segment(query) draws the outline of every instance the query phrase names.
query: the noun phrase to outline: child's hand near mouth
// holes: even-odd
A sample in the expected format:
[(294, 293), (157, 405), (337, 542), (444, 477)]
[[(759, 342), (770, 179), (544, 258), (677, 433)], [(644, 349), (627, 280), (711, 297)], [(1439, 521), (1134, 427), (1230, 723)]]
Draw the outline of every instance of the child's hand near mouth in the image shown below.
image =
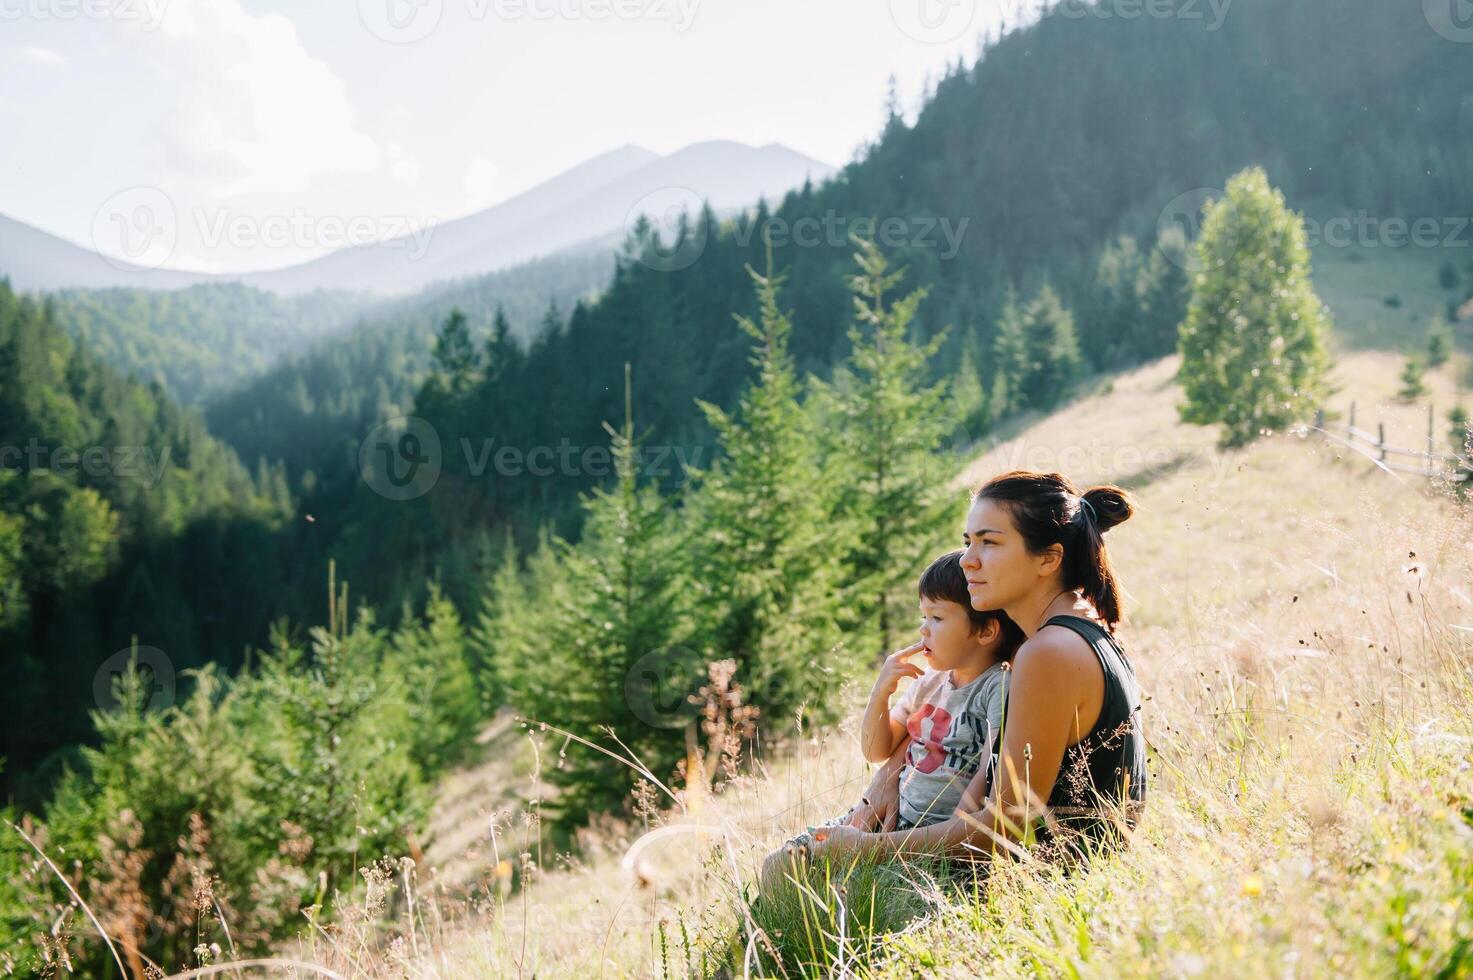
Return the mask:
[(883, 686), (887, 689), (887, 693), (893, 693), (900, 680), (906, 677), (915, 678), (924, 673), (924, 669), (911, 662), (911, 658), (920, 653), (929, 652), (924, 641), (917, 641), (915, 644), (894, 652), (887, 656), (883, 662), (876, 683), (877, 688)]
[(889, 704), (902, 678), (916, 678), (925, 673), (925, 669), (911, 662), (911, 658), (926, 649), (925, 641), (918, 642), (888, 655), (881, 666), (861, 727), (862, 751), (868, 762), (882, 762), (887, 760), (907, 734), (903, 726), (896, 724), (890, 717)]

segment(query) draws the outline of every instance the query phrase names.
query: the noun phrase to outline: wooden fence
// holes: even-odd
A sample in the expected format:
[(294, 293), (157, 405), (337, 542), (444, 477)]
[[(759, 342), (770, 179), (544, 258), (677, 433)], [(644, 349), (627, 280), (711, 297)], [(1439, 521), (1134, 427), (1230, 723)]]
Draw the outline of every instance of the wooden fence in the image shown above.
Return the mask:
[(1356, 404), (1352, 401), (1347, 423), (1328, 422), (1323, 408), (1317, 411), (1314, 428), (1333, 440), (1342, 443), (1387, 469), (1431, 479), (1444, 479), (1473, 485), (1473, 435), (1469, 439), (1462, 455), (1437, 451), (1440, 434), (1433, 405), (1428, 406), (1427, 442), (1424, 449), (1410, 449), (1387, 444), (1385, 422), (1378, 422), (1375, 434), (1356, 426)]

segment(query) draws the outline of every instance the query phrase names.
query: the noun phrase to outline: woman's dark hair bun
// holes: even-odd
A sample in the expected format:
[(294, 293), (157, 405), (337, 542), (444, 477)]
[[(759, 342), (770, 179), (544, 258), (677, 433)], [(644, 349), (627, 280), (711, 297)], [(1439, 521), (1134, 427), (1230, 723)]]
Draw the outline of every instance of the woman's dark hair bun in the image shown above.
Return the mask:
[(1129, 519), (1134, 514), (1134, 508), (1128, 492), (1118, 486), (1110, 485), (1102, 485), (1089, 488), (1082, 494), (1082, 498), (1090, 504), (1094, 511), (1096, 522), (1101, 532), (1107, 531)]

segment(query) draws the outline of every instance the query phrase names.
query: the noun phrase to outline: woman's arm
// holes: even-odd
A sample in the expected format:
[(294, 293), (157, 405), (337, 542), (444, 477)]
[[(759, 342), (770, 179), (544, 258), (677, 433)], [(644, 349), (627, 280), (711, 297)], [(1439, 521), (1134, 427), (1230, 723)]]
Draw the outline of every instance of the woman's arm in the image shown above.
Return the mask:
[[(882, 827), (882, 832), (852, 835), (852, 839), (841, 834), (831, 839), (832, 828), (821, 828), (814, 832), (815, 840), (821, 843), (814, 854), (823, 853), (825, 842), (841, 848), (880, 854), (920, 851), (933, 852), (959, 850), (972, 834), (972, 828), (968, 821), (970, 817), (954, 816), (944, 821), (919, 828), (901, 831), (893, 830), (897, 806), (892, 808), (892, 814)], [(979, 769), (963, 794), (958, 811), (980, 810), (983, 805), (979, 800), (985, 787), (986, 769)], [(856, 821), (851, 826), (862, 830), (864, 825)], [(897, 758), (903, 758), (903, 754), (897, 751)]]

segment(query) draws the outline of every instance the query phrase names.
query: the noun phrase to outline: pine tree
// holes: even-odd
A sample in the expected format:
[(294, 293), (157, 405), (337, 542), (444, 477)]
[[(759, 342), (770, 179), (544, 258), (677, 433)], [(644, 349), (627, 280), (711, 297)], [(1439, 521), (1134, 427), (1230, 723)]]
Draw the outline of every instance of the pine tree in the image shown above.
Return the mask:
[(436, 582), (431, 584), (422, 619), (408, 614), (393, 636), (384, 660), (384, 673), (403, 685), (408, 718), (409, 752), (416, 763), (434, 771), (441, 770), (463, 755), (479, 723), (488, 713), (483, 711), (472, 666), (467, 653), (468, 640), (458, 612)]
[(1456, 269), (1449, 259), (1444, 261), (1439, 268), (1438, 280), (1440, 288), (1446, 291), (1455, 291), (1460, 283), (1460, 278)]
[(566, 579), (559, 555), (568, 546), (545, 530), (538, 535), (537, 546), (527, 558), (524, 570), (509, 539), (501, 561), (486, 585), (482, 610), (471, 638), (471, 653), (482, 678), (478, 684), (484, 693), (487, 712), (504, 704), (529, 717), (542, 718), (553, 714), (561, 697), (562, 685), (556, 671), (545, 670), (547, 659), (564, 656), (562, 649), (546, 650), (548, 613), (566, 609), (572, 601), (566, 594)]
[(310, 630), (310, 650), (304, 650), (281, 623), (273, 628), (270, 649), (261, 653), (259, 676), (246, 692), (247, 729), (260, 735), (250, 747), (261, 798), (276, 801), (280, 809), (269, 816), (272, 821), (286, 820), (299, 827), (310, 844), (312, 862), (323, 871), (327, 888), (319, 891), (318, 902), (352, 872), (358, 854), (392, 854), (400, 850), (402, 829), (414, 823), (414, 814), (424, 806), (422, 773), (409, 754), (410, 711), (405, 699), (423, 696), (407, 688), (385, 661), (385, 635), (365, 605), (351, 626), (347, 584), (336, 586), (334, 565), (329, 564), (329, 625)]
[(1014, 297), (1010, 294), (997, 328), (997, 370), (1006, 380), (1009, 410), (1046, 409), (1056, 405), (1078, 378), (1083, 368), (1073, 317), (1050, 286), (1045, 285), (1025, 308), (1019, 309)]
[(903, 280), (904, 268), (891, 272), (888, 261), (872, 240), (858, 239), (855, 258), (861, 271), (850, 279), (856, 321), (848, 332), (852, 349), (831, 384), (816, 384), (816, 409), (821, 412), (826, 466), (825, 483), (836, 495), (828, 538), (842, 546), (841, 573), (846, 579), (846, 612), (852, 621), (858, 652), (871, 657), (892, 650), (900, 634), (898, 611), (914, 577), (930, 558), (945, 525), (944, 514), (951, 503), (945, 490), (958, 465), (942, 444), (956, 422), (948, 413), (946, 385), (927, 383), (929, 361), (945, 337), (940, 334), (924, 345), (912, 344), (906, 337), (926, 290), (918, 289), (892, 303), (887, 294)]
[(1325, 390), (1327, 313), (1311, 287), (1309, 254), (1301, 218), (1286, 208), (1282, 195), (1271, 187), (1263, 170), (1254, 167), (1230, 179), (1223, 199), (1208, 204), (1197, 249), (1202, 266), (1179, 340), (1182, 362), (1178, 377), (1187, 399), (1180, 409), (1184, 421), (1196, 424), (1223, 423), (1222, 445), (1243, 445), (1269, 429), (1282, 428), (1304, 416), (1320, 401)]
[(1175, 352), (1181, 323), (1186, 315), (1192, 292), (1191, 278), (1186, 274), (1188, 246), (1181, 228), (1171, 227), (1165, 230), (1141, 267), (1137, 287), (1139, 303), (1139, 316), (1130, 346), (1134, 359), (1152, 359)]
[(1436, 318), (1429, 328), (1427, 340), (1427, 363), (1430, 368), (1437, 368), (1443, 366), (1450, 358), (1452, 353), (1453, 339), (1451, 331), (1445, 321), (1440, 318)]
[(1024, 319), (1024, 337), (1028, 370), (1022, 381), (1030, 406), (1050, 409), (1063, 398), (1080, 375), (1083, 367), (1073, 316), (1050, 285), (1045, 284), (1027, 310)]
[(992, 410), (1000, 416), (1024, 409), (1028, 405), (1026, 390), (1023, 386), (1030, 371), (1026, 338), (1026, 318), (1015, 291), (1009, 287), (995, 330), (994, 357), (994, 385), (992, 395)]
[(1473, 428), (1470, 428), (1470, 416), (1464, 405), (1458, 404), (1449, 411), (1448, 420), (1450, 424), (1449, 437), (1454, 453), (1463, 456), (1468, 465), (1473, 465)]
[(993, 384), (988, 400), (990, 410), (994, 417), (1001, 417), (1006, 415), (1014, 404), (1014, 398), (1007, 373), (997, 368), (994, 373)]
[(1407, 359), (1401, 374), (1402, 387), (1398, 393), (1398, 397), (1405, 401), (1411, 401), (1423, 396), (1428, 392), (1424, 380), (1426, 365), (1420, 356), (1414, 355)]
[(693, 471), (685, 508), (696, 568), (702, 572), (694, 581), (704, 657), (709, 663), (732, 657), (738, 665), (737, 680), (773, 725), (780, 725), (802, 704), (821, 709), (833, 702), (821, 696), (833, 690), (843, 669), (834, 551), (821, 486), (822, 468), (816, 454), (817, 434), (799, 402), (801, 385), (788, 346), (793, 324), (778, 303), (783, 277), (772, 274), (770, 249), (766, 276), (748, 267), (759, 301), (759, 320), (737, 315), (738, 327), (754, 341), (749, 360), (756, 373), (730, 414), (707, 402), (699, 403), (718, 440), (721, 456), (708, 471)]
[(487, 715), (503, 704), (514, 704), (522, 698), (514, 679), (519, 665), (524, 664), (534, 645), (531, 635), (517, 629), (532, 619), (527, 586), (516, 549), (508, 533), (500, 561), (484, 583), (479, 616), (470, 636), (469, 648), (477, 678), (477, 685), (482, 694), (482, 708)]
[[(29, 612), (29, 603), (22, 577), (25, 567), (24, 543), (25, 539), (25, 522), (20, 516), (7, 514), (0, 510), (0, 634), (20, 627), (26, 622)], [(0, 483), (19, 479), (0, 471)]]
[(1138, 285), (1143, 269), (1143, 261), (1134, 237), (1123, 236), (1105, 246), (1096, 265), (1093, 301), (1089, 326), (1093, 350), (1098, 358), (1097, 367), (1123, 364), (1132, 359), (1133, 334), (1138, 330), (1141, 308)]
[[(459, 309), (453, 309), (438, 331), (433, 350), (433, 368), (415, 397), (415, 412), (448, 438), (466, 434), (463, 420), (473, 413), (467, 402), (480, 377), (481, 357), (472, 340), (466, 317)], [(454, 462), (457, 454), (450, 454), (449, 459)]]
[[(686, 546), (681, 540), (670, 503), (640, 478), (642, 451), (633, 431), (629, 370), (626, 365), (625, 421), (620, 429), (605, 426), (612, 437), (613, 486), (597, 488), (584, 499), (585, 525), (577, 545), (558, 544), (564, 584), (552, 597), (536, 594), (530, 598), (547, 627), (526, 684), (535, 693), (525, 710), (534, 721), (547, 721), (582, 739), (622, 754), (621, 743), (658, 777), (665, 780), (685, 756), (685, 729), (695, 724), (688, 698), (700, 688), (706, 665), (690, 646)], [(547, 778), (563, 790), (556, 803), (563, 825), (581, 825), (593, 814), (615, 810), (627, 802), (635, 777), (626, 767), (611, 769), (607, 760), (584, 749), (577, 762), (551, 770)]]
[[(496, 390), (503, 390), (513, 383), (525, 361), (525, 355), (520, 345), (512, 334), (511, 326), (503, 307), (498, 306), (494, 317), (492, 331), (485, 343), (485, 383)], [(544, 329), (556, 329), (557, 316), (555, 307), (549, 309), (544, 322)]]
[(448, 391), (457, 394), (463, 393), (473, 381), (480, 362), (472, 341), (465, 314), (458, 309), (452, 309), (437, 336), (434, 349), (434, 358), (437, 371)]
[(992, 424), (991, 399), (983, 386), (981, 373), (976, 367), (970, 347), (965, 347), (958, 368), (952, 382), (952, 407), (958, 422), (956, 433), (958, 440), (965, 444), (973, 443), (986, 433)]

